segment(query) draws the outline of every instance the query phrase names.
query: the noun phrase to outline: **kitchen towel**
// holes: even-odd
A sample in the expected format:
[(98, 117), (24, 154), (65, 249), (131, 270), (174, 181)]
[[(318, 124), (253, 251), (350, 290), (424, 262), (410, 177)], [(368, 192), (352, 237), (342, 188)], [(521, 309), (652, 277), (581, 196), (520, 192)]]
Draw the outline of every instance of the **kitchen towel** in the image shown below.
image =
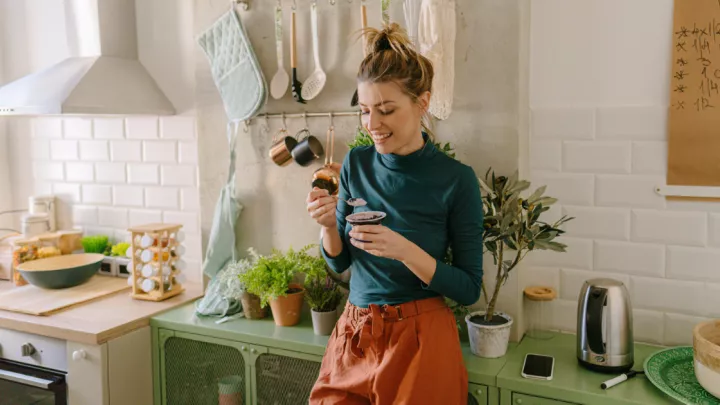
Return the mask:
[(418, 40), (420, 47), (420, 52), (432, 62), (435, 74), (432, 85), (432, 93), (429, 110), (432, 115), (442, 120), (449, 118), (452, 110), (455, 71), (454, 51), (456, 32), (456, 23), (455, 0), (423, 0), (420, 11), (418, 31)]
[(197, 40), (209, 61), (214, 81), (219, 91), (228, 119), (232, 121), (237, 120), (247, 120), (255, 116), (265, 104), (267, 99), (267, 84), (248, 37), (240, 19), (236, 13), (233, 6), (224, 14), (210, 27), (199, 36)]
[(212, 279), (231, 260), (236, 260), (238, 256), (235, 234), (235, 226), (243, 207), (235, 197), (235, 169), (236, 155), (235, 148), (239, 125), (239, 121), (227, 123), (227, 135), (230, 151), (230, 162), (227, 183), (223, 186), (216, 204), (211, 230), (206, 251), (206, 255), (203, 265), (203, 273)]

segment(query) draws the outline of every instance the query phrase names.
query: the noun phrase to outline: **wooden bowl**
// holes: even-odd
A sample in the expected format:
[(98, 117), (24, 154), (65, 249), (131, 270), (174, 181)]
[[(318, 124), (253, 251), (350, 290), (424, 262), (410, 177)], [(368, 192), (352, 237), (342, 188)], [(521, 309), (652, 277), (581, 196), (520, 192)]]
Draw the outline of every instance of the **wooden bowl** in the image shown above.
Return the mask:
[(696, 325), (693, 331), (693, 340), (694, 368), (697, 379), (701, 386), (712, 395), (720, 399), (720, 320), (712, 320)]
[(105, 256), (101, 254), (89, 254), (88, 253), (57, 256), (49, 258), (30, 261), (20, 264), (17, 269), (26, 281), (38, 287), (49, 289), (57, 289), (73, 287), (84, 283), (97, 273)]

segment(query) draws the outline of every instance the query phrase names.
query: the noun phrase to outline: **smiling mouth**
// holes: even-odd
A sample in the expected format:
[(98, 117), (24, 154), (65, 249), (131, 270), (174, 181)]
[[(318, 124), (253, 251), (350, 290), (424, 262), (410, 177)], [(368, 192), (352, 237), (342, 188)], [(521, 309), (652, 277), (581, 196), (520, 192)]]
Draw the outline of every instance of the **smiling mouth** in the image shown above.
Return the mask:
[(371, 135), (374, 142), (377, 143), (381, 143), (383, 142), (392, 136), (392, 133), (387, 133), (389, 134), (373, 134)]

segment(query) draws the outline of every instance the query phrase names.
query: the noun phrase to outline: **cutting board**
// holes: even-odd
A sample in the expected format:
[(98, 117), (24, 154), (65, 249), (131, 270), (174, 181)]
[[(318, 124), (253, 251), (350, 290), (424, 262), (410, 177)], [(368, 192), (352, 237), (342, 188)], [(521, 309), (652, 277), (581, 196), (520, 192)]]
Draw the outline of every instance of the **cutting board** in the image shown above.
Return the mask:
[(16, 287), (0, 294), (0, 310), (4, 310), (40, 316), (46, 316), (61, 310), (131, 288), (127, 283), (127, 279), (123, 278), (95, 275), (85, 283), (75, 287), (55, 290), (49, 289), (44, 289), (31, 285)]

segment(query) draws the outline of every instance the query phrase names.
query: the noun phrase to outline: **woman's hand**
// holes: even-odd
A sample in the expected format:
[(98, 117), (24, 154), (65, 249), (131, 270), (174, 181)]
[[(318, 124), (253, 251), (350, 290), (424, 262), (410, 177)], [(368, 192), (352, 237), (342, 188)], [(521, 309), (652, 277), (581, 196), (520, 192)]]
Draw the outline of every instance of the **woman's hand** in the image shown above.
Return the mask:
[(320, 225), (327, 228), (331, 228), (336, 227), (336, 213), (337, 199), (329, 194), (327, 190), (316, 187), (308, 194), (307, 201), (307, 210), (311, 217)]
[(358, 225), (353, 227), (349, 234), (351, 237), (351, 243), (356, 247), (378, 257), (383, 257), (400, 261), (405, 261), (410, 255), (413, 249), (417, 246), (398, 233), (382, 225)]

